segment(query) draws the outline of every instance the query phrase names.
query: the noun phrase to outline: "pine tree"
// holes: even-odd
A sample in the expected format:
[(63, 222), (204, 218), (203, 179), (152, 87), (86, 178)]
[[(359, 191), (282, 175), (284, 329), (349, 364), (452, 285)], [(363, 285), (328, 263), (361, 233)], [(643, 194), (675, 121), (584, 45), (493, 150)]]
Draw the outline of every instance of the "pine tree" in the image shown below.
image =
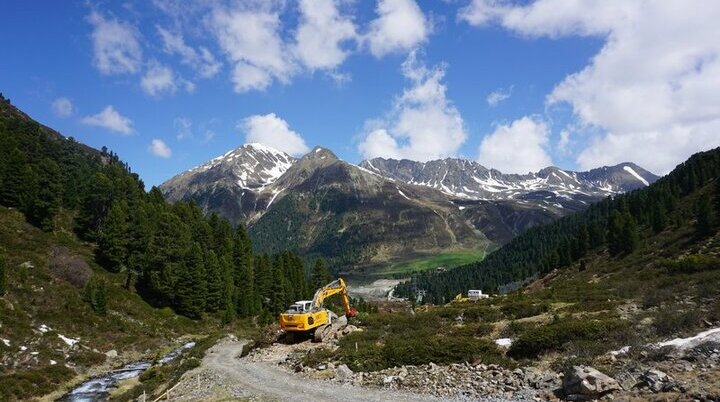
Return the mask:
[(0, 186), (0, 204), (11, 207), (21, 207), (21, 196), (25, 187), (23, 181), (23, 171), (27, 166), (27, 158), (25, 154), (16, 147), (9, 152), (4, 168), (0, 172), (2, 186)]
[(6, 264), (3, 254), (0, 253), (0, 297), (5, 295), (7, 288)]
[(205, 272), (202, 252), (198, 244), (194, 244), (181, 265), (177, 277), (175, 293), (175, 303), (176, 308), (179, 313), (191, 318), (200, 318), (201, 314), (205, 307), (206, 295), (206, 289)]
[(191, 247), (189, 228), (174, 214), (167, 212), (162, 212), (158, 218), (157, 229), (148, 246), (146, 254), (143, 259), (144, 263), (141, 280), (142, 289), (148, 291), (148, 296), (159, 304), (168, 305), (174, 300), (175, 284), (184, 263), (186, 253)]
[(112, 182), (105, 174), (98, 172), (92, 178), (90, 182), (89, 187), (83, 198), (76, 222), (78, 234), (83, 238), (87, 240), (96, 240), (97, 233), (110, 207), (113, 198), (112, 189)]
[(712, 228), (714, 224), (714, 216), (710, 198), (708, 194), (703, 194), (698, 201), (695, 207), (696, 229), (697, 236), (707, 236), (712, 232)]
[(651, 220), (652, 228), (655, 233), (659, 233), (663, 231), (667, 226), (667, 214), (663, 206), (660, 202), (656, 202), (653, 204)]
[(234, 278), (236, 289), (236, 298), (239, 316), (248, 317), (253, 315), (257, 312), (256, 307), (258, 303), (258, 298), (254, 288), (254, 277), (253, 264), (252, 245), (246, 230), (243, 225), (239, 225), (236, 231), (233, 252)]
[(619, 255), (623, 250), (623, 229), (625, 225), (624, 222), (624, 215), (618, 210), (612, 210), (608, 223), (608, 234), (607, 236), (609, 253), (613, 256)]
[(103, 265), (108, 269), (114, 272), (119, 272), (125, 264), (127, 256), (128, 238), (128, 234), (129, 228), (127, 220), (127, 204), (123, 201), (113, 203), (98, 236), (98, 254)]
[(61, 206), (63, 189), (60, 168), (56, 162), (48, 158), (44, 158), (41, 162), (38, 168), (37, 193), (32, 204), (32, 211), (28, 214), (32, 222), (45, 231), (51, 231), (54, 229), (53, 221)]
[(223, 277), (223, 282), (224, 286), (223, 293), (223, 316), (222, 320), (224, 324), (228, 324), (234, 320), (236, 316), (236, 310), (234, 298), (235, 288), (233, 278), (233, 270), (232, 265), (227, 258), (223, 257), (219, 259)]
[(312, 274), (312, 285), (313, 289), (318, 289), (324, 286), (330, 282), (331, 278), (329, 273), (326, 267), (326, 264), (323, 258), (317, 258), (314, 264)]
[(637, 248), (639, 241), (639, 237), (637, 225), (633, 217), (627, 212), (623, 218), (624, 225), (623, 225), (621, 238), (622, 250), (624, 253), (628, 254), (632, 252)]
[(206, 311), (211, 312), (216, 312), (223, 306), (223, 290), (224, 288), (222, 268), (214, 251), (210, 250), (207, 254), (205, 266), (206, 270), (207, 296), (206, 307)]

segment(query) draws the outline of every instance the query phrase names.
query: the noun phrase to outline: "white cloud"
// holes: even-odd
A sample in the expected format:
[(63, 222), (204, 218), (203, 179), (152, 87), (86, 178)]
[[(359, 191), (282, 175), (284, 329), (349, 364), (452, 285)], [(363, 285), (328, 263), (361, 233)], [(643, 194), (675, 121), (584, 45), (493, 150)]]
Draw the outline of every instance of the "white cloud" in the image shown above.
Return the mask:
[(134, 130), (132, 127), (133, 122), (128, 118), (123, 116), (119, 113), (110, 105), (108, 105), (100, 112), (94, 115), (83, 117), (81, 121), (83, 124), (105, 128), (117, 132), (127, 135), (133, 134)]
[(165, 143), (165, 142), (160, 139), (153, 139), (147, 149), (155, 156), (166, 159), (170, 158), (172, 155), (172, 151)]
[(365, 158), (382, 157), (404, 158), (424, 161), (456, 155), (461, 145), (465, 142), (467, 135), (462, 117), (459, 112), (446, 97), (446, 87), (442, 82), (445, 72), (444, 66), (429, 68), (417, 60), (416, 52), (411, 52), (403, 64), (402, 73), (413, 84), (396, 99), (391, 113), (384, 119), (368, 122), (367, 133), (358, 146), (359, 151)]
[[(177, 89), (176, 79), (175, 75), (171, 69), (157, 63), (152, 63), (141, 80), (141, 86), (144, 92), (152, 96), (157, 96), (166, 93), (174, 93)], [(194, 87), (189, 88), (190, 93)]]
[(52, 112), (59, 117), (65, 118), (71, 116), (74, 112), (74, 107), (72, 103), (67, 97), (61, 97), (54, 100), (52, 104)]
[(210, 27), (218, 42), (229, 60), (235, 64), (232, 79), (235, 91), (239, 93), (255, 90), (265, 90), (275, 78), (286, 83), (296, 70), (292, 58), (288, 57), (288, 51), (280, 36), (281, 25), (278, 12), (261, 8), (251, 9), (241, 6), (234, 9), (216, 9), (212, 14)]
[(390, 53), (408, 51), (425, 42), (432, 29), (430, 23), (414, 0), (379, 0), (376, 11), (378, 17), (370, 23), (369, 30), (365, 37), (371, 53), (378, 58)]
[(486, 100), (489, 106), (494, 107), (511, 97), (513, 86), (506, 89), (500, 88), (492, 92), (487, 96)]
[(569, 103), (579, 123), (590, 129), (601, 129), (602, 134), (593, 135), (589, 145), (578, 154), (577, 161), (583, 169), (630, 160), (658, 173), (667, 172), (694, 152), (720, 145), (720, 40), (720, 3), (713, 0), (692, 0), (684, 2), (662, 1), (617, 1), (539, 0), (527, 6), (511, 6), (496, 2), (475, 0), (472, 5), (489, 6), (489, 18), (473, 20), (466, 11), (464, 19), (477, 25), (496, 22), (508, 29), (530, 37), (546, 36), (551, 38), (572, 35), (605, 37), (605, 44), (584, 69), (565, 78), (548, 96), (548, 103)]
[(498, 125), (493, 133), (488, 135), (483, 139), (479, 148), (478, 162), (490, 168), (494, 168), (506, 173), (526, 173), (539, 170), (552, 164), (552, 161), (546, 150), (548, 144), (550, 131), (546, 123), (538, 118), (526, 116), (514, 121), (509, 125)]
[(197, 71), (200, 76), (204, 78), (212, 78), (218, 73), (222, 65), (208, 49), (200, 46), (197, 50), (187, 45), (181, 33), (173, 33), (163, 28), (158, 26), (157, 30), (163, 42), (164, 49), (167, 53), (180, 55), (182, 63), (190, 66)]
[(301, 0), (299, 4), (302, 19), (295, 35), (295, 46), (294, 51), (300, 61), (310, 69), (331, 69), (341, 64), (349, 52), (343, 48), (343, 44), (356, 38), (356, 29), (350, 17), (340, 15), (337, 0)]
[(109, 75), (114, 74), (132, 74), (139, 71), (142, 61), (142, 52), (138, 37), (138, 32), (132, 25), (112, 19), (107, 19), (97, 12), (92, 12), (87, 19), (93, 26), (92, 36), (94, 55), (94, 63), (97, 69), (103, 74)]
[(290, 129), (287, 122), (273, 113), (263, 115), (254, 115), (246, 118), (238, 123), (238, 128), (244, 131), (246, 136), (244, 140), (248, 143), (256, 142), (264, 144), (292, 155), (301, 155), (308, 152), (309, 149), (304, 140), (298, 133)]
[(569, 149), (568, 148), (570, 144), (570, 131), (566, 129), (565, 129), (560, 132), (560, 138), (558, 142), (557, 147), (558, 151), (563, 154), (567, 154), (569, 153)]
[(173, 124), (176, 130), (176, 137), (179, 142), (185, 139), (189, 139), (193, 137), (192, 126), (192, 122), (189, 118), (183, 117), (173, 119)]

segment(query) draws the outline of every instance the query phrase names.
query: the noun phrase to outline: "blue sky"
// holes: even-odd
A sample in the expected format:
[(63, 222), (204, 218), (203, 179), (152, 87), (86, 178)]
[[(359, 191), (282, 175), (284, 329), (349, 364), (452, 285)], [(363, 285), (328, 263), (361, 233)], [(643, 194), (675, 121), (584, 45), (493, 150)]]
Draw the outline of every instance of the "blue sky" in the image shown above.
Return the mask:
[(0, 91), (37, 120), (94, 147), (109, 146), (151, 185), (157, 185), (178, 173), (249, 141), (259, 141), (296, 155), (319, 144), (354, 164), (365, 158), (379, 156), (424, 160), (454, 156), (466, 157), (507, 172), (527, 172), (552, 164), (569, 169), (585, 169), (629, 160), (663, 174), (696, 151), (720, 145), (720, 4), (713, 1), (672, 2), (648, 1), (627, 2), (548, 0), (524, 2), (477, 0), (414, 1), (410, 0), (221, 1), (63, 2), (9, 0), (3, 4), (0, 28), (3, 61), (0, 65)]

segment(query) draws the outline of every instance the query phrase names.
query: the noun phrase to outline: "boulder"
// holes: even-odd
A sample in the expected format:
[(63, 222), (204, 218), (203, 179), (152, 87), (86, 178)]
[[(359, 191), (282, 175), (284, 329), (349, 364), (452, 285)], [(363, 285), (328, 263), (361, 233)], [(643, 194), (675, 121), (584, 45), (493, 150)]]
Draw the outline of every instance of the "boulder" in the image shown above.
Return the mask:
[(118, 357), (118, 353), (117, 351), (113, 349), (114, 350), (110, 350), (107, 352), (105, 354), (107, 358), (116, 358)]
[(675, 385), (675, 384), (671, 377), (665, 373), (659, 370), (655, 369), (649, 369), (642, 375), (641, 379), (644, 385), (649, 389), (654, 392), (658, 392), (667, 391), (671, 390)]
[(577, 401), (586, 401), (596, 399), (612, 392), (620, 389), (620, 386), (616, 380), (597, 370), (588, 366), (575, 366), (565, 374), (563, 382), (563, 390), (568, 400)]
[(343, 364), (342, 364), (335, 368), (335, 379), (339, 381), (344, 382), (352, 379), (354, 373), (353, 372), (347, 365)]

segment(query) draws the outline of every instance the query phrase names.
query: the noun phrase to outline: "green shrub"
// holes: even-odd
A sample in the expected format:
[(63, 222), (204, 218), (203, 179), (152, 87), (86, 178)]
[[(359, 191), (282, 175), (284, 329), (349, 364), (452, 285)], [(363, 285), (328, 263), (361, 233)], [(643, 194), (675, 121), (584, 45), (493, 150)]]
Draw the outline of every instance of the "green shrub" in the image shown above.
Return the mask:
[(686, 311), (681, 311), (671, 308), (662, 309), (655, 315), (653, 325), (657, 334), (663, 336), (675, 335), (692, 329), (698, 327), (701, 321), (701, 314), (697, 309), (693, 309)]
[(661, 263), (667, 270), (670, 274), (693, 273), (720, 269), (720, 258), (712, 255), (694, 254), (675, 260), (665, 260)]
[(515, 358), (533, 358), (550, 351), (557, 351), (570, 342), (576, 343), (591, 341), (599, 344), (602, 350), (609, 349), (613, 345), (607, 341), (627, 336), (626, 332), (629, 327), (627, 322), (617, 319), (593, 320), (585, 319), (569, 318), (529, 330), (520, 336), (512, 345), (508, 351), (508, 355)]
[(90, 367), (102, 363), (106, 360), (106, 355), (96, 352), (89, 350), (81, 350), (76, 353), (70, 357), (70, 361), (74, 363), (79, 366), (86, 367)]
[(546, 303), (535, 303), (529, 300), (518, 300), (516, 301), (512, 301), (502, 305), (500, 309), (505, 316), (516, 319), (536, 316), (545, 313), (549, 310), (549, 305)]
[(18, 401), (31, 399), (35, 397), (47, 394), (55, 389), (60, 385), (74, 376), (74, 372), (63, 365), (55, 365), (42, 368), (28, 370), (20, 372), (0, 376), (0, 400), (5, 401)]

